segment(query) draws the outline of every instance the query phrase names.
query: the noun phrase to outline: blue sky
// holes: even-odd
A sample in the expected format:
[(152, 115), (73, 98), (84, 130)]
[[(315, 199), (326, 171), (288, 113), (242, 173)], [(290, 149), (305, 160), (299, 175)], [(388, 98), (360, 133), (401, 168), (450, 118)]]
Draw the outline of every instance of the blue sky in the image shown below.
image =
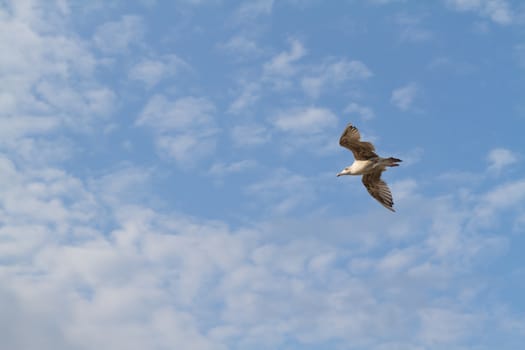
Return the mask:
[[(73, 1), (0, 0), (0, 310), (0, 337), (6, 349), (372, 349), (376, 350), (469, 349), (518, 349), (525, 341), (525, 258), (525, 170), (523, 161), (525, 112), (525, 6), (518, 0), (353, 0), (331, 2), (316, 0), (256, 0), (243, 2), (216, 0)], [(403, 158), (402, 165), (383, 174), (393, 193), (397, 213), (388, 212), (369, 196), (358, 177), (335, 178), (336, 173), (353, 161), (351, 153), (337, 145), (340, 133), (350, 121), (360, 129), (364, 139), (374, 141), (379, 155)]]

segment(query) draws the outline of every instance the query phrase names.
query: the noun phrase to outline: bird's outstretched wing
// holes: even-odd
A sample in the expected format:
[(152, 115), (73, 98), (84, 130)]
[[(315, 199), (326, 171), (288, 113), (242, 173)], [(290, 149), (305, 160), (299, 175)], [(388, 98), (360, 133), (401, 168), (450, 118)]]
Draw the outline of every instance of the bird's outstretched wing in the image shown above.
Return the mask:
[(383, 205), (383, 206), (392, 211), (395, 212), (393, 208), (393, 200), (391, 192), (388, 186), (381, 178), (382, 169), (377, 171), (363, 175), (361, 180), (368, 191), (370, 195)]
[(353, 155), (356, 160), (366, 160), (377, 156), (375, 149), (372, 143), (363, 141), (360, 141), (360, 134), (357, 128), (353, 125), (349, 124), (344, 131), (340, 138), (339, 144), (344, 147), (352, 151)]

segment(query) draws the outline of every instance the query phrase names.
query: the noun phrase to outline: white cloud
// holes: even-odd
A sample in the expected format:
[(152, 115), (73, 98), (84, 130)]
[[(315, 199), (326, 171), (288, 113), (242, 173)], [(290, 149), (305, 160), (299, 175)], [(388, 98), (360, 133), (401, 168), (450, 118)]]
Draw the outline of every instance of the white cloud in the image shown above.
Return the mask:
[(407, 0), (366, 0), (370, 3), (379, 5), (383, 5), (393, 3), (400, 2), (404, 2)]
[(430, 70), (438, 70), (442, 69), (443, 70), (452, 71), (453, 73), (460, 74), (464, 75), (474, 73), (477, 69), (476, 65), (468, 62), (454, 59), (448, 56), (439, 56), (435, 58), (427, 65)]
[(144, 59), (133, 66), (129, 72), (129, 78), (133, 80), (137, 80), (145, 83), (148, 88), (150, 88), (158, 84), (162, 80), (173, 77), (179, 70), (184, 69), (187, 65), (186, 63), (175, 55), (166, 55), (151, 59)]
[(214, 114), (216, 109), (213, 103), (203, 97), (183, 97), (171, 102), (163, 95), (155, 95), (149, 100), (134, 124), (141, 126), (147, 126), (156, 132), (156, 143), (161, 155), (166, 155), (174, 159), (182, 165), (193, 166), (202, 158), (207, 156), (214, 152), (215, 146), (215, 136), (217, 129), (215, 125)]
[(404, 179), (404, 180), (393, 182), (391, 185), (392, 190), (396, 195), (394, 196), (400, 200), (417, 196), (417, 190), (418, 184), (416, 180), (410, 179)]
[[(61, 83), (55, 84), (44, 81), (35, 86), (35, 90), (39, 95), (40, 99), (44, 102), (52, 109), (63, 115), (63, 120), (70, 128), (81, 128), (89, 125), (99, 117), (107, 119), (112, 114), (117, 98), (115, 94), (111, 89), (104, 87), (100, 87), (89, 89), (80, 89), (69, 86), (64, 87)], [(85, 118), (79, 119), (79, 115)]]
[(24, 162), (24, 163), (29, 162), (36, 166), (60, 163), (71, 158), (78, 149), (72, 142), (70, 139), (64, 136), (36, 136), (28, 134), (27, 136), (14, 139), (3, 139), (1, 144), (7, 148), (5, 149), (16, 149), (17, 160)]
[(422, 328), (419, 335), (425, 344), (429, 346), (434, 346), (438, 344), (451, 344), (455, 345), (482, 323), (482, 321), (479, 316), (466, 313), (461, 313), (445, 309), (435, 308), (428, 308), (420, 311), (420, 315), (422, 324)]
[(314, 134), (323, 132), (328, 128), (334, 127), (337, 123), (337, 117), (329, 110), (325, 108), (313, 107), (309, 107), (305, 108), (295, 108), (279, 112), (276, 116), (272, 118), (272, 123), (278, 130), (286, 132), (309, 134)]
[(370, 107), (364, 106), (354, 102), (351, 102), (344, 110), (345, 113), (353, 114), (357, 114), (362, 120), (370, 120), (374, 118), (375, 117), (375, 113), (373, 111)]
[(314, 189), (308, 179), (301, 175), (295, 174), (284, 169), (280, 169), (266, 179), (248, 186), (245, 191), (249, 195), (258, 197), (263, 203), (271, 203), (270, 207), (273, 214), (280, 215), (286, 214), (299, 207), (303, 207), (310, 203), (314, 197)]
[(235, 173), (242, 172), (254, 168), (258, 163), (254, 160), (243, 160), (234, 162), (230, 163), (218, 162), (212, 165), (209, 171), (210, 174), (216, 176), (223, 176)]
[(396, 17), (396, 21), (400, 29), (400, 40), (407, 42), (412, 42), (416, 43), (429, 41), (433, 37), (433, 33), (430, 31), (421, 27), (422, 18), (420, 17), (408, 15), (399, 15)]
[(354, 60), (350, 61), (345, 59), (340, 59), (334, 61), (326, 62), (316, 67), (312, 68), (310, 73), (301, 80), (301, 85), (308, 95), (314, 97), (318, 97), (326, 87), (336, 87), (342, 83), (349, 80), (363, 80), (372, 76), (372, 72), (368, 69), (366, 65), (359, 61)]
[(513, 14), (509, 4), (506, 0), (446, 0), (447, 5), (458, 11), (465, 12), (469, 11), (477, 13), (483, 17), (488, 17), (494, 22), (503, 25), (511, 24), (513, 20)]
[[(345, 218), (321, 215), (291, 219), (290, 213), (311, 203), (318, 191), (311, 179), (293, 172), (282, 170), (248, 187), (245, 192), (256, 211), (266, 210), (285, 215), (233, 229), (224, 222), (190, 218), (175, 212), (161, 212), (143, 205), (130, 206), (128, 194), (141, 187), (148, 174), (126, 167), (100, 178), (87, 187), (78, 179), (55, 169), (31, 173), (20, 169), (3, 156), (0, 160), (0, 213), (3, 223), (0, 233), (0, 252), (10, 263), (0, 265), (0, 273), (5, 284), (0, 289), (0, 303), (21, 317), (27, 330), (45, 342), (39, 345), (44, 349), (85, 348), (86, 343), (101, 348), (120, 348), (139, 349), (157, 344), (161, 347), (177, 346), (195, 349), (221, 349), (267, 345), (277, 349), (290, 340), (308, 347), (327, 342), (333, 344), (372, 344), (379, 349), (390, 349), (394, 340), (398, 347), (412, 349), (455, 345), (462, 346), (491, 317), (489, 308), (478, 299), (457, 301), (464, 288), (472, 288), (472, 280), (464, 278), (464, 272), (476, 268), (473, 259), (480, 254), (475, 242), (486, 241), (486, 232), (471, 231), (466, 225), (473, 212), (460, 210), (453, 202), (429, 197), (417, 199), (408, 210), (421, 220), (408, 220), (401, 216), (389, 216), (377, 221), (377, 215), (353, 214), (351, 206), (345, 208)], [(451, 232), (459, 232), (450, 250), (430, 243), (429, 236), (441, 242)], [(405, 223), (411, 235), (391, 236), (385, 228)], [(6, 334), (6, 344), (32, 344), (19, 334)], [(19, 323), (3, 319), (9, 329), (19, 328)], [(403, 248), (391, 249), (390, 240), (403, 244)], [(453, 226), (439, 226), (451, 220)], [(55, 330), (42, 333), (47, 326)]]
[(238, 20), (245, 21), (250, 21), (256, 18), (261, 15), (267, 15), (271, 13), (273, 6), (274, 0), (254, 0), (246, 3), (242, 3), (236, 11), (236, 16)]
[[(510, 332), (525, 335), (525, 319), (523, 315), (515, 316), (510, 312), (504, 308), (499, 312), (500, 314), (501, 321), (503, 324), (503, 328)], [(524, 271), (522, 270), (516, 274), (515, 273), (516, 277), (522, 277)]]
[[(15, 6), (16, 11), (10, 16), (0, 19), (0, 48), (9, 50), (10, 55), (3, 55), (0, 59), (0, 71), (2, 75), (2, 81), (5, 83), (10, 82), (9, 89), (3, 84), (4, 92), (14, 91), (18, 92), (42, 78), (67, 79), (70, 74), (89, 76), (93, 71), (95, 60), (92, 55), (78, 38), (58, 33), (56, 28), (45, 28), (49, 33), (42, 33), (34, 23), (27, 19), (37, 15), (37, 9), (30, 7), (22, 12), (19, 6)], [(26, 55), (27, 51), (31, 51), (33, 55)], [(15, 33), (15, 35), (7, 35), (8, 32)]]
[(213, 122), (213, 114), (215, 111), (215, 107), (211, 102), (204, 98), (200, 97), (184, 97), (171, 101), (164, 95), (157, 94), (149, 99), (136, 122), (136, 125), (143, 125), (148, 126), (160, 132), (177, 131), (184, 131), (193, 128), (210, 126)]
[(340, 132), (334, 130), (338, 123), (338, 117), (327, 108), (313, 107), (298, 107), (286, 109), (277, 112), (269, 119), (275, 130), (279, 132), (282, 137), (278, 140), (280, 144), (280, 151), (285, 155), (289, 155), (298, 151), (311, 153), (320, 156), (336, 151), (338, 142), (334, 142), (334, 136)]
[(93, 37), (94, 44), (102, 51), (111, 54), (116, 54), (124, 52), (133, 44), (135, 45), (141, 40), (144, 33), (144, 25), (141, 17), (134, 15), (126, 15), (119, 20), (105, 23), (98, 27)]
[(210, 155), (215, 151), (216, 140), (208, 135), (199, 136), (196, 132), (192, 133), (183, 133), (172, 136), (166, 135), (161, 136), (156, 139), (156, 144), (161, 154), (173, 158), (182, 165), (189, 166), (195, 166), (200, 159)]
[(281, 95), (285, 92), (291, 92), (298, 84), (305, 93), (314, 99), (320, 97), (324, 92), (339, 88), (344, 84), (353, 83), (368, 79), (374, 75), (371, 71), (362, 61), (333, 57), (324, 59), (318, 64), (314, 63), (300, 62), (305, 57), (307, 52), (302, 43), (296, 39), (289, 39), (290, 48), (274, 56), (262, 65), (262, 70), (256, 74), (248, 75), (241, 80), (238, 95), (230, 106), (229, 111), (238, 114), (253, 106), (262, 98), (267, 97), (265, 91), (277, 92)]
[(46, 133), (54, 129), (60, 124), (58, 118), (47, 117), (16, 116), (18, 117), (8, 117), (0, 118), (0, 133), (2, 140), (18, 139), (22, 136), (36, 134)]
[(391, 274), (397, 272), (402, 269), (412, 264), (417, 256), (417, 252), (408, 250), (393, 250), (383, 257), (378, 263), (378, 269), (382, 272)]
[(23, 260), (50, 241), (55, 239), (59, 240), (69, 234), (70, 227), (78, 225), (83, 225), (93, 219), (95, 213), (93, 204), (89, 193), (80, 181), (60, 170), (49, 168), (42, 168), (24, 171), (17, 168), (11, 160), (1, 155), (0, 160), (0, 169), (2, 169), (2, 183), (0, 187), (0, 194), (2, 198), (0, 214), (4, 222), (0, 235), (0, 241), (7, 244), (0, 244), (1, 255), (13, 261)]
[(241, 94), (230, 104), (229, 110), (231, 113), (238, 114), (240, 113), (249, 107), (253, 105), (259, 100), (261, 92), (260, 91), (260, 87), (259, 83), (250, 82), (250, 83), (243, 83)]
[[(57, 133), (64, 127), (78, 131), (89, 130), (95, 122), (112, 114), (117, 97), (113, 90), (96, 81), (93, 74), (98, 64), (96, 57), (88, 50), (89, 45), (73, 33), (68, 31), (67, 21), (69, 10), (63, 1), (59, 3), (57, 8), (54, 3), (36, 4), (32, 1), (18, 1), (6, 5), (6, 10), (0, 17), (0, 50), (10, 54), (0, 56), (0, 124), (9, 124), (3, 131), (2, 146), (27, 160), (34, 156), (34, 161), (41, 164), (44, 158), (49, 161), (55, 155), (60, 160), (69, 152), (62, 137), (42, 138), (51, 133)], [(39, 137), (31, 140), (27, 137)]]
[[(500, 254), (513, 237), (473, 226), (483, 213), (505, 213), (523, 219), (524, 180), (520, 179), (482, 189), (466, 184), (473, 193), (466, 199), (456, 190), (443, 198), (427, 195), (416, 180), (399, 180), (392, 185), (400, 215), (391, 215), (369, 198), (359, 181), (355, 181), (374, 210), (353, 201), (353, 185), (334, 187), (328, 178), (301, 174), (313, 168), (283, 169), (261, 176), (244, 190), (245, 199), (232, 211), (237, 223), (187, 216), (167, 207), (164, 200), (154, 197), (160, 190), (151, 177), (157, 170), (124, 165), (108, 173), (99, 167), (101, 162), (113, 163), (118, 153), (89, 165), (82, 156), (66, 170), (47, 165), (46, 151), (60, 153), (63, 148), (74, 149), (79, 144), (60, 135), (62, 125), (72, 129), (77, 116), (80, 124), (111, 114), (118, 94), (94, 80), (97, 61), (79, 38), (61, 31), (69, 18), (57, 24), (55, 15), (43, 16), (47, 4), (25, 0), (10, 2), (14, 12), (0, 11), (0, 47), (13, 55), (0, 55), (1, 146), (8, 147), (8, 156), (0, 153), (0, 338), (5, 348), (55, 350), (176, 348), (211, 350), (298, 347), (366, 347), (384, 350), (470, 347), (469, 337), (480, 329), (499, 332), (501, 327), (521, 332), (524, 323), (497, 322), (490, 308), (502, 300), (488, 283), (484, 293), (476, 293), (476, 282), (483, 285), (491, 276), (471, 274), (486, 270), (485, 254)], [(152, 130), (159, 151), (185, 164), (214, 151), (217, 107), (207, 98), (191, 96), (171, 99), (161, 94), (149, 98), (135, 124)], [(313, 148), (326, 140), (338, 148), (333, 136), (338, 119), (327, 108), (301, 107), (276, 113), (271, 126), (287, 137), (278, 142), (304, 140)], [(255, 120), (231, 128), (237, 146), (263, 144), (271, 139), (270, 131)], [(204, 175), (234, 173), (255, 165), (250, 159), (231, 163), (215, 160), (203, 168)], [(139, 69), (136, 78), (148, 84), (157, 84), (161, 69)], [(316, 201), (319, 192), (327, 189), (338, 194), (329, 201)], [(293, 58), (283, 72), (305, 72), (312, 66), (296, 67)], [(76, 9), (61, 1), (57, 13), (65, 14)], [(244, 205), (257, 212), (257, 216), (244, 217)], [(186, 210), (183, 195), (175, 200)]]
[(264, 70), (265, 74), (272, 75), (279, 75), (288, 76), (292, 75), (296, 72), (296, 68), (292, 65), (306, 54), (306, 51), (300, 41), (291, 38), (290, 43), (291, 46), (289, 51), (284, 51), (272, 58), (272, 60), (264, 65)]
[[(53, 311), (41, 307), (40, 305), (28, 304), (26, 300), (17, 295), (8, 287), (0, 286), (0, 307), (6, 315), (11, 315), (11, 317), (0, 319), (0, 336), (2, 339), (2, 345), (7, 349), (36, 349), (36, 348), (48, 350), (55, 349), (64, 349), (80, 350), (80, 348), (75, 346), (65, 336), (62, 328), (63, 323), (59, 318), (63, 315), (57, 315), (56, 319), (51, 320), (48, 316)], [(22, 333), (27, 336), (21, 336)]]
[(506, 168), (511, 165), (518, 161), (518, 156), (513, 152), (507, 149), (503, 148), (494, 148), (488, 153), (487, 158), (489, 165), (488, 170), (492, 172), (499, 173)]
[(271, 135), (267, 128), (261, 125), (257, 124), (247, 124), (245, 125), (237, 125), (232, 128), (231, 132), (231, 136), (233, 140), (235, 146), (239, 147), (260, 145), (266, 143), (271, 139)]
[(420, 89), (416, 83), (410, 83), (406, 85), (395, 89), (394, 89), (391, 96), (391, 101), (395, 106), (404, 111), (409, 110), (412, 106), (415, 99), (419, 93)]
[(148, 194), (151, 189), (149, 185), (151, 181), (151, 170), (139, 168), (138, 167), (123, 163), (124, 164), (118, 164), (116, 168), (89, 181), (89, 189), (94, 192), (99, 193), (98, 199), (102, 202), (113, 204), (117, 204), (124, 201), (129, 204), (137, 202), (143, 202), (148, 198)]
[(494, 215), (502, 210), (508, 210), (518, 205), (525, 197), (525, 180), (517, 180), (501, 184), (485, 194), (480, 198), (479, 203), (476, 207), (476, 217), (479, 221), (479, 225), (488, 223), (492, 223), (494, 219)]
[(256, 56), (262, 53), (262, 50), (258, 44), (253, 40), (245, 36), (241, 35), (235, 35), (225, 42), (218, 45), (219, 48), (228, 52), (238, 58), (240, 56)]

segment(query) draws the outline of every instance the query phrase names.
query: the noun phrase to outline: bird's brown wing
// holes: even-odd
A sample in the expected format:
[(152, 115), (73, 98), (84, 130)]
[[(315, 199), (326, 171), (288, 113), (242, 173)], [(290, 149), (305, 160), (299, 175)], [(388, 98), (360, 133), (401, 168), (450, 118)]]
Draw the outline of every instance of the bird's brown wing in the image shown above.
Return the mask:
[(393, 208), (393, 200), (391, 192), (388, 186), (381, 178), (382, 169), (377, 171), (363, 175), (362, 180), (363, 183), (370, 195), (383, 205), (383, 206), (392, 211), (395, 212)]
[(368, 142), (360, 141), (360, 134), (357, 128), (353, 125), (349, 124), (344, 131), (340, 138), (339, 144), (344, 147), (350, 150), (353, 154), (356, 160), (366, 160), (377, 156), (375, 149), (372, 143)]

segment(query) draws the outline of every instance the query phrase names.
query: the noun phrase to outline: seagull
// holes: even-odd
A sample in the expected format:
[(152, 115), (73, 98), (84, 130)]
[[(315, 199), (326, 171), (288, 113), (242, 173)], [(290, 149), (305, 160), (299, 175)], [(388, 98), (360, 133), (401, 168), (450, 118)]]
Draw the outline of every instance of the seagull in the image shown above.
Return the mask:
[(372, 143), (364, 141), (360, 141), (360, 134), (357, 128), (350, 123), (344, 131), (340, 138), (339, 144), (348, 149), (353, 153), (355, 160), (351, 165), (345, 168), (337, 174), (338, 177), (344, 175), (362, 175), (362, 181), (371, 196), (388, 209), (394, 212), (392, 195), (388, 186), (381, 178), (381, 174), (389, 167), (396, 167), (401, 160), (393, 157), (385, 158), (380, 157), (375, 153), (375, 149)]

